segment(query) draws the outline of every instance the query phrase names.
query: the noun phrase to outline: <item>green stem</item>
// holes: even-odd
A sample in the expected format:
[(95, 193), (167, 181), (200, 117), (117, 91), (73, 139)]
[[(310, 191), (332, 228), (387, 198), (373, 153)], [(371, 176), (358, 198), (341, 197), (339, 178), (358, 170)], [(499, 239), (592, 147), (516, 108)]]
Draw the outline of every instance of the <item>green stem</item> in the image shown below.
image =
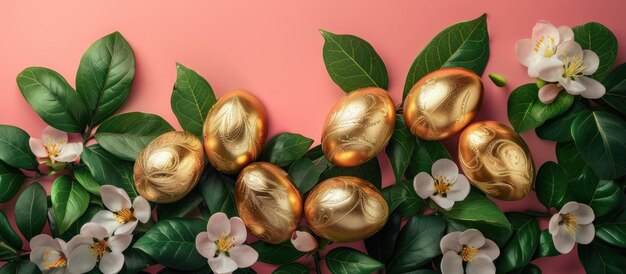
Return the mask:
[(83, 144), (86, 144), (91, 138), (92, 129), (91, 125), (89, 125), (86, 130), (83, 134)]
[(321, 274), (320, 260), (321, 260), (319, 252), (320, 251), (316, 251), (313, 255), (316, 271), (317, 274)]

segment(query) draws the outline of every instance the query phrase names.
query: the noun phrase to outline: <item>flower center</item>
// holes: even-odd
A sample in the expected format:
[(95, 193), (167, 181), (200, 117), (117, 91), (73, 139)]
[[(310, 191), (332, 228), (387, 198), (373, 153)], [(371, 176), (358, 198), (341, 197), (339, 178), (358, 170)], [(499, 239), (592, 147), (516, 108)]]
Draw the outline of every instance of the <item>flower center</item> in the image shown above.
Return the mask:
[(49, 155), (49, 157), (57, 157), (60, 153), (65, 142), (60, 142), (54, 141), (56, 142), (51, 142), (45, 145), (45, 147)]
[(216, 244), (218, 249), (215, 255), (219, 255), (219, 253), (225, 253), (228, 257), (229, 255), (229, 251), (234, 245), (235, 238), (230, 236), (223, 233), (220, 237), (215, 243)]
[(90, 246), (90, 251), (93, 256), (97, 258), (98, 262), (104, 255), (104, 254), (111, 251), (109, 247), (108, 246), (108, 238), (106, 238), (101, 241), (98, 241), (100, 240), (93, 238), (94, 243)]
[(565, 58), (563, 67), (564, 71), (562, 77), (564, 78), (568, 78), (572, 80), (574, 80), (579, 77), (583, 76), (583, 72), (588, 66), (588, 64), (584, 63), (583, 62), (583, 58), (577, 54), (576, 55)]
[(452, 182), (451, 184), (447, 177), (439, 175), (435, 175), (433, 183), (434, 183), (435, 194), (434, 192), (433, 195), (441, 195), (442, 197), (446, 197), (448, 192), (451, 190)]
[(576, 216), (570, 213), (566, 214), (559, 214), (561, 219), (559, 222), (559, 225), (564, 225), (565, 232), (566, 232), (571, 236), (575, 235), (574, 234), (577, 229), (577, 225)]
[(553, 37), (549, 36), (541, 36), (539, 40), (537, 40), (534, 47), (534, 51), (538, 54), (541, 55), (546, 58), (550, 58), (556, 54), (556, 45), (555, 40)]
[(113, 213), (118, 223), (123, 224), (127, 223), (127, 222), (136, 220), (133, 213), (133, 209), (126, 208), (122, 208), (121, 210), (114, 212)]
[(470, 262), (474, 261), (476, 256), (478, 253), (478, 248), (471, 246), (469, 246), (463, 245), (463, 247), (460, 253), (458, 254), (462, 257), (463, 261)]
[(48, 269), (57, 268), (65, 268), (67, 265), (67, 259), (63, 253), (59, 252), (53, 252), (58, 254), (52, 254), (52, 251), (48, 251), (45, 253), (45, 257), (50, 257), (55, 255), (58, 256), (57, 259), (50, 263), (49, 264), (47, 260), (45, 263), (45, 267)]

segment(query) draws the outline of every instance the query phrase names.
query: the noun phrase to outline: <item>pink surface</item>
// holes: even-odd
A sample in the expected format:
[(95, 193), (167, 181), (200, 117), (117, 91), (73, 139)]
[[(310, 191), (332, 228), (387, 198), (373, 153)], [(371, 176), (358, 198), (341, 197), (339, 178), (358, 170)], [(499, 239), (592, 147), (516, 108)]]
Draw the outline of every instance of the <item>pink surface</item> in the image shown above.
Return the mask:
[[(81, 55), (94, 40), (114, 31), (120, 31), (133, 47), (137, 62), (135, 82), (130, 97), (120, 112), (139, 111), (159, 114), (179, 129), (178, 123), (170, 108), (170, 97), (176, 74), (175, 61), (194, 69), (209, 81), (218, 96), (234, 88), (243, 88), (253, 92), (265, 103), (270, 119), (270, 136), (283, 131), (297, 132), (319, 141), (322, 124), (328, 110), (344, 94), (329, 78), (322, 60), (323, 39), (317, 30), (321, 28), (337, 33), (349, 33), (362, 37), (371, 43), (386, 63), (390, 78), (389, 91), (396, 102), (400, 102), (405, 76), (414, 58), (436, 33), (455, 22), (473, 19), (486, 11), (491, 42), (491, 57), (483, 78), (486, 88), (482, 111), (476, 120), (495, 120), (508, 123), (506, 112), (507, 97), (512, 89), (531, 80), (527, 77), (525, 68), (518, 64), (513, 51), (515, 41), (529, 36), (534, 23), (541, 18), (557, 24), (574, 26), (591, 21), (598, 21), (610, 28), (622, 43), (620, 53), (625, 51), (626, 31), (623, 15), (626, 3), (618, 0), (591, 3), (586, 1), (437, 1), (180, 1), (111, 1), (0, 1), (0, 36), (3, 40), (0, 54), (0, 124), (17, 125), (36, 137), (45, 125), (22, 97), (15, 82), (16, 75), (27, 66), (44, 66), (56, 70), (73, 84)], [(584, 273), (575, 252), (555, 258), (541, 259), (535, 262), (547, 273)], [(540, 140), (531, 132), (523, 135), (531, 149), (537, 166), (548, 160), (554, 160), (554, 144)], [(506, 210), (543, 209), (533, 194), (519, 202), (498, 202)], [(498, 88), (489, 81), (485, 74), (497, 72), (509, 78), (509, 83), (504, 89)], [(383, 160), (386, 185), (393, 181), (387, 160)], [(14, 200), (0, 206), (12, 218)], [(445, 142), (452, 153), (456, 150), (456, 136)], [(270, 268), (258, 264), (255, 269), (261, 273), (269, 272)], [(618, 62), (625, 62), (624, 54), (618, 54)]]

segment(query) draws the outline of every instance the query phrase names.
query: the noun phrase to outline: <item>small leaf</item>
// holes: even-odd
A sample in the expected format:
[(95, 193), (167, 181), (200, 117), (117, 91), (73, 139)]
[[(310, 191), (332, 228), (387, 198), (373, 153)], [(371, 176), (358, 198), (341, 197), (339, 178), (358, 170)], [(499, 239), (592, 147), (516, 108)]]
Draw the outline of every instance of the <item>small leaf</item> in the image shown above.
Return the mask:
[(510, 240), (501, 249), (500, 255), (495, 263), (496, 268), (499, 272), (506, 273), (516, 269), (521, 268), (529, 263), (538, 246), (539, 242), (540, 229), (539, 224), (535, 218), (517, 213), (512, 213), (507, 216), (513, 228), (513, 234)]
[(13, 228), (10, 223), (7, 217), (3, 211), (0, 211), (0, 241), (4, 241), (12, 247), (18, 250), (22, 248), (23, 243), (20, 237)]
[(538, 93), (539, 89), (536, 84), (531, 83), (519, 87), (513, 91), (509, 97), (507, 107), (509, 121), (518, 133), (541, 126), (546, 121), (563, 113), (570, 108), (574, 101), (574, 96), (566, 92), (561, 92), (558, 96), (555, 101), (550, 104), (546, 104), (540, 101), (538, 97)]
[(52, 185), (51, 192), (52, 206), (54, 210), (59, 233), (63, 233), (81, 216), (85, 213), (89, 204), (89, 194), (80, 184), (73, 182), (68, 176), (64, 175), (57, 178)]
[(198, 188), (211, 213), (223, 212), (229, 217), (233, 217), (238, 215), (235, 204), (234, 191), (234, 181), (230, 178), (218, 172), (210, 167), (206, 167), (198, 184)]
[(385, 150), (391, 163), (392, 168), (395, 176), (396, 182), (400, 181), (402, 176), (405, 172), (411, 162), (411, 158), (415, 145), (414, 137), (409, 130), (404, 122), (403, 117), (397, 114), (395, 126), (392, 136)]
[(76, 181), (84, 188), (93, 195), (100, 196), (100, 184), (97, 183), (94, 178), (87, 166), (82, 165), (77, 167), (73, 170)]
[(606, 89), (605, 95), (601, 97), (602, 101), (623, 114), (626, 114), (626, 63), (624, 63), (615, 68), (606, 78), (603, 83)]
[(25, 178), (24, 174), (19, 170), (11, 167), (1, 161), (0, 162), (0, 203), (5, 203), (12, 199), (17, 193), (24, 182)]
[(565, 196), (568, 184), (565, 171), (560, 165), (554, 162), (548, 161), (541, 166), (537, 174), (535, 186), (538, 199), (542, 204), (548, 208), (557, 207), (558, 205)]
[[(8, 261), (13, 260), (19, 258), (19, 251), (11, 246), (6, 242), (4, 240), (0, 239), (0, 261)], [(1, 274), (4, 269), (3, 267), (1, 270), (0, 268), (0, 274)], [(7, 272), (10, 273), (12, 272)]]
[(291, 178), (298, 189), (301, 195), (303, 195), (319, 182), (320, 175), (326, 170), (326, 167), (320, 167), (315, 165), (310, 159), (306, 158), (300, 158), (289, 167), (288, 173)]
[(19, 128), (7, 125), (0, 125), (0, 160), (9, 165), (15, 167), (33, 171), (37, 169), (39, 164), (30, 149), (29, 142), (30, 137), (26, 132)]
[(390, 215), (388, 220), (384, 227), (376, 233), (368, 238), (364, 240), (365, 246), (369, 255), (380, 262), (385, 263), (390, 259), (396, 243), (400, 231), (402, 216), (393, 211)]
[(272, 273), (273, 274), (309, 274), (311, 270), (307, 267), (299, 263), (290, 263), (281, 266), (275, 269)]
[(269, 140), (264, 147), (260, 157), (260, 160), (273, 163), (281, 167), (285, 167), (290, 165), (300, 158), (304, 156), (314, 141), (299, 134), (291, 133), (280, 133)]
[(369, 87), (378, 87), (383, 89), (387, 89), (388, 81), (387, 71), (385, 65), (380, 57), (369, 43), (358, 37), (351, 35), (337, 35), (324, 30), (319, 30), (326, 41), (323, 48), (323, 56), (326, 67), (329, 74), (332, 79), (341, 89), (347, 93), (360, 88)]
[(215, 95), (209, 83), (201, 76), (193, 70), (186, 67), (177, 62), (177, 77), (171, 98), (171, 107), (179, 122), (183, 129), (194, 134), (201, 138), (204, 122), (210, 109), (216, 101)]
[(411, 218), (402, 229), (399, 235), (392, 255), (387, 264), (387, 271), (390, 273), (402, 273), (416, 270), (429, 263), (431, 259), (441, 254), (440, 245), (440, 241), (444, 234), (446, 226), (445, 222), (441, 217), (435, 216), (424, 216), (418, 215)]
[(540, 126), (535, 129), (535, 131), (538, 137), (544, 140), (552, 141), (557, 142), (569, 142), (573, 141), (570, 128), (572, 123), (577, 116), (590, 111), (580, 100), (577, 102), (573, 103), (572, 107), (562, 114), (553, 118), (549, 119)]
[(352, 176), (357, 177), (363, 179), (367, 181), (375, 186), (380, 189), (382, 185), (382, 178), (380, 166), (377, 158), (375, 156), (373, 159), (359, 166), (347, 168), (337, 167), (339, 166), (333, 166), (324, 171), (320, 177), (320, 181), (327, 180), (325, 179), (341, 176)]
[(597, 54), (599, 58), (599, 67), (593, 75), (592, 77), (597, 80), (602, 81), (606, 76), (609, 70), (613, 65), (617, 54), (618, 48), (617, 40), (613, 33), (607, 28), (601, 24), (595, 22), (592, 22), (579, 26), (573, 28), (574, 36), (575, 41), (584, 49), (591, 50)]
[(507, 83), (507, 79), (503, 76), (500, 74), (496, 73), (492, 73), (488, 75), (490, 76), (489, 77), (496, 86), (500, 87), (504, 87)]
[(184, 217), (189, 214), (192, 210), (197, 208), (203, 200), (203, 198), (198, 191), (192, 191), (181, 199), (173, 203), (167, 204), (162, 204), (158, 205), (157, 210), (157, 215), (159, 220), (169, 219), (174, 218), (180, 218)]
[(16, 224), (22, 233), (23, 236), (28, 240), (41, 233), (45, 225), (47, 216), (48, 207), (46, 190), (37, 182), (34, 182), (25, 188), (18, 198), (15, 205), (15, 216)]
[(368, 274), (384, 267), (385, 266), (381, 263), (363, 253), (354, 249), (346, 247), (339, 247), (330, 251), (325, 257), (326, 264), (331, 273), (336, 274)]
[(451, 157), (447, 150), (440, 142), (436, 141), (427, 141), (415, 138), (416, 145), (415, 145), (409, 166), (405, 173), (406, 178), (412, 180), (418, 173), (423, 172), (431, 173), (431, 167), (434, 162), (442, 158), (451, 159)]
[(546, 257), (550, 257), (560, 255), (560, 254), (556, 249), (553, 243), (552, 236), (547, 229), (542, 231), (541, 232), (539, 236), (539, 243), (534, 256), (536, 258)]
[(258, 241), (251, 244), (250, 246), (256, 250), (259, 254), (258, 261), (264, 263), (276, 265), (280, 265), (292, 262), (303, 256), (304, 254), (303, 252), (299, 251), (288, 241), (278, 244), (271, 244), (260, 241)]
[(133, 163), (120, 160), (97, 144), (85, 147), (81, 156), (81, 160), (89, 169), (94, 179), (101, 185), (109, 184), (124, 189), (132, 200), (138, 195), (134, 187), (133, 170)]

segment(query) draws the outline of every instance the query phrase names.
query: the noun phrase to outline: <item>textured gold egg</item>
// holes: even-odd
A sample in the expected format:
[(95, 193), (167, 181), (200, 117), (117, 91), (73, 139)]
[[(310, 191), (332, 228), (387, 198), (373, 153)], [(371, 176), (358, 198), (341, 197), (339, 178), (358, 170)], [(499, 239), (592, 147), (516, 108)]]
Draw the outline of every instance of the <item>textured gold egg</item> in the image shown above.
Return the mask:
[(256, 162), (245, 167), (241, 172), (236, 182), (235, 191), (236, 206), (239, 214), (249, 231), (263, 241), (274, 244), (283, 242), (289, 239), (298, 226), (302, 217), (302, 201), (299, 193), (285, 171), (274, 164), (263, 162)]
[(203, 129), (204, 146), (207, 157), (210, 163), (218, 170), (223, 173), (230, 174), (235, 174), (247, 165), (255, 161), (258, 156), (261, 152), (267, 135), (267, 116), (266, 111), (262, 103), (253, 95), (246, 91), (240, 90), (234, 90), (221, 97), (213, 106), (209, 112), (205, 121)]
[(519, 200), (527, 196), (532, 187), (534, 176), (534, 167), (531, 154), (524, 140), (516, 133), (511, 128), (497, 122), (486, 121), (475, 123), (467, 127), (461, 134), (459, 142), (459, 162), (465, 174), (472, 184), (490, 196), (503, 200)]
[(158, 203), (169, 203), (174, 202), (184, 197), (197, 183), (204, 167), (204, 154), (201, 141), (194, 135), (190, 133), (182, 131), (172, 131), (161, 135), (150, 142), (140, 153), (136, 160), (134, 167), (134, 181), (136, 188), (140, 195), (150, 201)]
[(330, 178), (320, 183), (312, 189), (307, 198), (304, 206), (305, 210), (305, 217), (311, 229), (318, 235), (334, 242), (352, 242), (362, 240), (374, 234), (384, 226), (389, 216), (389, 208), (380, 191), (370, 183), (360, 178), (349, 176), (340, 176), (338, 177)]
[(483, 92), (483, 86), (479, 76), (473, 72), (462, 68), (443, 68), (430, 73), (423, 77), (414, 85), (405, 99), (403, 110), (406, 125), (414, 135), (426, 140), (440, 140), (458, 133), (472, 121), (480, 110)]
[(364, 88), (351, 92), (334, 106), (329, 113), (324, 124), (322, 136), (322, 148), (325, 155), (333, 164), (343, 167), (352, 167), (365, 163), (377, 155), (387, 144), (392, 135), (395, 124), (395, 109), (392, 99), (385, 90), (378, 88)]

